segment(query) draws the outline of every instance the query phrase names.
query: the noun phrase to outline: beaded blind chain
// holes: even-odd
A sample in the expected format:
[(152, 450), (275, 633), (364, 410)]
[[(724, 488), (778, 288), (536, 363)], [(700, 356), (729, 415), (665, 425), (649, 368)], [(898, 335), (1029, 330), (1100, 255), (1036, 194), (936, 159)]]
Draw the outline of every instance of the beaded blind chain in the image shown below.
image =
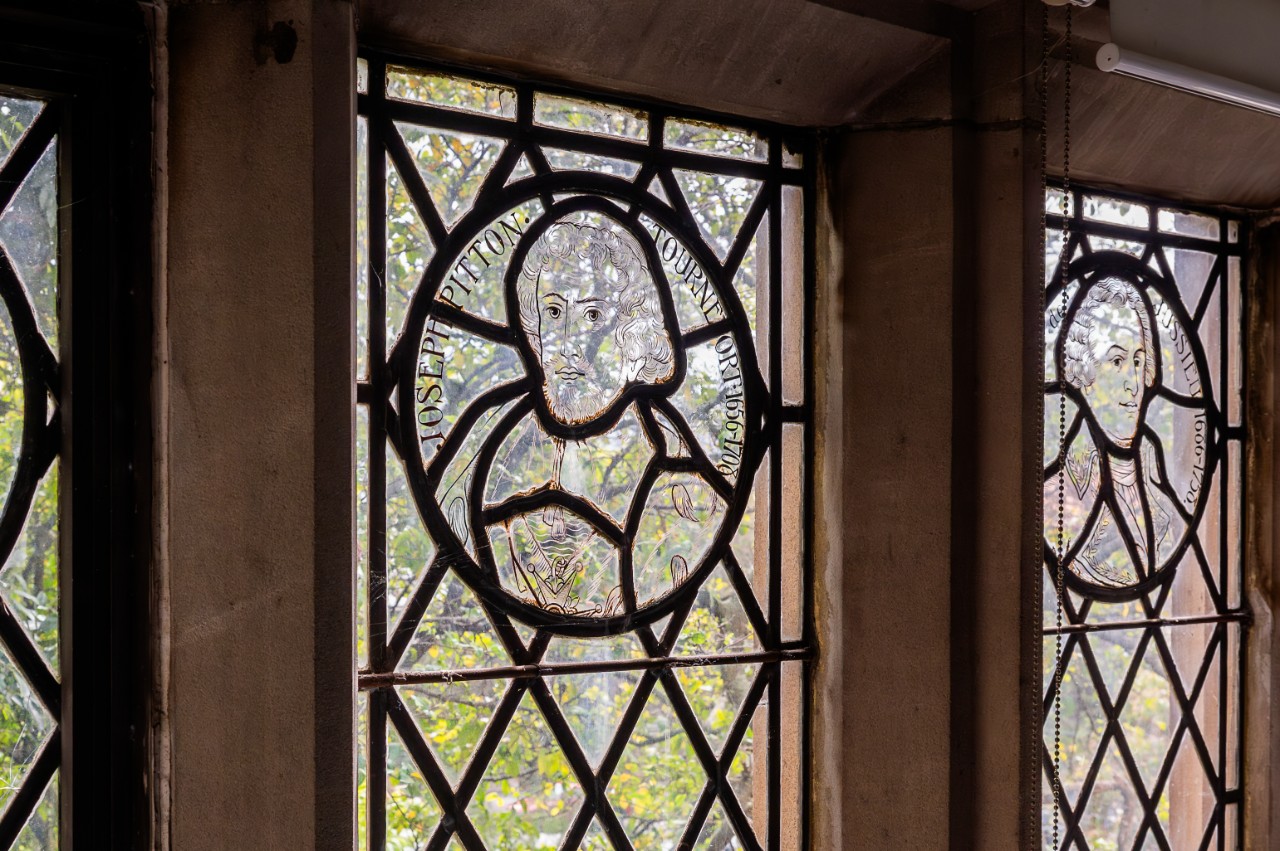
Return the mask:
[[(1069, 544), (1065, 530), (1065, 480), (1067, 441), (1066, 433), (1067, 409), (1066, 394), (1060, 386), (1058, 415), (1059, 443), (1057, 481), (1055, 595), (1055, 633), (1052, 774), (1053, 814), (1051, 847), (1056, 851), (1061, 847), (1062, 782), (1061, 777), (1062, 745), (1062, 710), (1064, 593), (1065, 562)], [(1071, 41), (1073, 26), (1072, 3), (1066, 5), (1063, 113), (1063, 156), (1061, 210), (1063, 221), (1058, 267), (1061, 287), (1061, 315), (1065, 318), (1069, 307), (1070, 213), (1071, 186), (1070, 179), (1070, 128), (1073, 50)], [(1042, 9), (1041, 118), (1042, 129), (1041, 146), (1042, 199), (1047, 198), (1049, 95), (1049, 66), (1053, 47), (1049, 22), (1048, 2)], [(1047, 204), (1041, 203), (1041, 245), (1045, 247), (1047, 238)]]

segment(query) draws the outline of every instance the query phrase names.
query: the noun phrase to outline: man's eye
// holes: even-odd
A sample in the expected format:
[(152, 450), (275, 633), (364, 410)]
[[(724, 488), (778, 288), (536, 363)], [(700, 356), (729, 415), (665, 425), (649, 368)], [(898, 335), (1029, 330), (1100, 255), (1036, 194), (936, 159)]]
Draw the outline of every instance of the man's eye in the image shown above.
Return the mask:
[(598, 321), (601, 316), (600, 310), (595, 308), (590, 308), (585, 311), (585, 316), (587, 320), (593, 323)]
[(550, 305), (546, 307), (545, 311), (548, 316), (553, 319), (557, 319), (561, 316), (561, 311), (559, 307)]

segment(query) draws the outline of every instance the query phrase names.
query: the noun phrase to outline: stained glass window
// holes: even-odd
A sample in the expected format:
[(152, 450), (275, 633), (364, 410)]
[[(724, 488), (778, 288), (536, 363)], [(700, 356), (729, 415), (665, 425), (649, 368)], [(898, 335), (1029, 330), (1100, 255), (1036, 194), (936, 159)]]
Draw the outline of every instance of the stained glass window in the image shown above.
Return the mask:
[(56, 104), (0, 94), (0, 319), (0, 484), (5, 498), (0, 516), (0, 745), (0, 847), (29, 850), (58, 848), (58, 770), (60, 758), (59, 503), (58, 453), (60, 441), (58, 338), (58, 146)]
[[(1044, 768), (1042, 829), (1045, 847), (1053, 847), (1055, 725), (1060, 721), (1059, 849), (1238, 849), (1241, 823), (1240, 677), (1248, 615), (1242, 591), (1242, 510), (1245, 482), (1243, 224), (1228, 214), (1085, 190), (1049, 190), (1047, 204), (1044, 455)], [(1063, 594), (1060, 614), (1056, 590), (1059, 563)]]
[(401, 62), (367, 52), (359, 66), (357, 411), (360, 707), (359, 814), (367, 850), (423, 848), (800, 848), (805, 844), (807, 682), (813, 644), (808, 561), (812, 390), (809, 376), (811, 139), (794, 131)]

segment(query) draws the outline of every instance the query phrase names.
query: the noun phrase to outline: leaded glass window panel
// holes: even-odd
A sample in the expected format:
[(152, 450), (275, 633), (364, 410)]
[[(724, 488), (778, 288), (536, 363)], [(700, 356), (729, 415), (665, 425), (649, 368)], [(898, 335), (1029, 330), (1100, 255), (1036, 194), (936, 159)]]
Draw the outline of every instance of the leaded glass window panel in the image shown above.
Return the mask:
[[(1047, 194), (1044, 464), (1044, 626), (1045, 738), (1042, 830), (1047, 848), (1053, 835), (1054, 659), (1061, 641), (1061, 783), (1060, 849), (1153, 849), (1234, 851), (1241, 845), (1240, 677), (1248, 615), (1242, 592), (1242, 512), (1245, 486), (1243, 222), (1216, 211), (1186, 209), (1152, 200), (1081, 190), (1051, 189)], [(1064, 564), (1061, 624), (1054, 581), (1059, 563)]]
[(809, 572), (812, 435), (808, 349), (811, 302), (812, 139), (793, 131), (420, 65), (367, 51), (360, 59), (358, 141), (358, 478), (361, 833), (368, 850), (420, 848), (805, 848), (807, 681), (813, 645)]
[(0, 438), (0, 491), (4, 499), (0, 517), (0, 776), (0, 848), (30, 851), (58, 848), (58, 769), (60, 761), (60, 608), (59, 509), (60, 384), (58, 359), (59, 205), (58, 105), (0, 93)]

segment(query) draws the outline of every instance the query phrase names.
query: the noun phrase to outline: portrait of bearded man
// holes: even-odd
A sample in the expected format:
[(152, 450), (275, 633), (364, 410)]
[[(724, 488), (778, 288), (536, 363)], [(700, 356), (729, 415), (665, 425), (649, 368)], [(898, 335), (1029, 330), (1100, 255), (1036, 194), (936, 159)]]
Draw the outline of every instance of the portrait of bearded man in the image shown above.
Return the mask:
[[(498, 441), (484, 482), (475, 482), (470, 469), (481, 450), (458, 456), (440, 500), (460, 541), (475, 555), (478, 546), (489, 546), (501, 586), (544, 610), (571, 615), (607, 617), (622, 613), (620, 531), (635, 525), (629, 559), (639, 606), (677, 588), (704, 556), (727, 509), (723, 498), (698, 472), (664, 470), (640, 493), (641, 482), (654, 455), (689, 459), (693, 435), (674, 409), (653, 404), (635, 388), (673, 390), (677, 375), (674, 343), (666, 323), (657, 284), (636, 234), (604, 213), (576, 213), (557, 219), (537, 235), (518, 271), (515, 287), (520, 328), (535, 362), (526, 364), (527, 373), (542, 379), (523, 404), (529, 409), (503, 435), (477, 435), (475, 447)], [(486, 540), (475, 541), (468, 493), (478, 486), (485, 507), (498, 507), (531, 495), (553, 493), (582, 507), (577, 511), (556, 503), (504, 517), (485, 526)], [(542, 427), (538, 407), (557, 425), (583, 431), (584, 437), (553, 436)], [(479, 420), (477, 431), (492, 431), (501, 418), (498, 409)], [(597, 427), (607, 416), (617, 420), (608, 428)], [(612, 540), (600, 527), (618, 530)], [(632, 399), (618, 409), (626, 393)]]

